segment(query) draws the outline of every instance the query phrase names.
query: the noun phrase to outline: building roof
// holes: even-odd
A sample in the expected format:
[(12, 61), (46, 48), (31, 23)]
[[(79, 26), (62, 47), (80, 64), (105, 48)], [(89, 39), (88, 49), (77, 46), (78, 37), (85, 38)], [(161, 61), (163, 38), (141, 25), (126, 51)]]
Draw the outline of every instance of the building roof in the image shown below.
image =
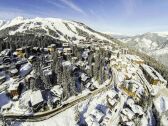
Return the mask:
[(61, 97), (61, 96), (63, 92), (63, 88), (59, 85), (54, 86), (51, 90), (51, 92), (53, 92), (56, 96)]
[(10, 73), (14, 74), (18, 73), (18, 70), (15, 68), (11, 70)]
[(128, 54), (126, 55), (127, 59), (134, 61), (139, 61), (143, 62), (143, 61), (140, 57), (135, 55), (130, 55)]
[(104, 115), (102, 112), (96, 109), (95, 109), (91, 112), (91, 116), (92, 114), (98, 122), (100, 122)]
[(82, 73), (81, 75), (81, 79), (84, 83), (89, 77), (84, 73)]
[(88, 126), (99, 126), (99, 124), (95, 118), (94, 119), (93, 115), (88, 115), (90, 116), (87, 116), (85, 120)]
[(152, 68), (151, 70), (151, 67), (145, 64), (142, 64), (141, 66), (150, 76), (151, 77), (155, 80), (158, 80), (159, 79), (155, 74), (153, 70)]
[(43, 102), (43, 98), (40, 90), (32, 92), (31, 97), (30, 95), (30, 99), (32, 106), (34, 106), (42, 102)]
[(20, 84), (19, 82), (14, 82), (12, 85), (11, 83), (8, 89), (8, 91), (18, 90), (18, 88)]
[(6, 77), (7, 76), (4, 75), (0, 76), (0, 81), (5, 79)]
[(122, 111), (122, 113), (128, 117), (130, 119), (132, 119), (133, 118), (135, 114), (128, 108), (124, 108)]
[(71, 66), (71, 62), (69, 61), (65, 61), (61, 63), (63, 64), (61, 65), (66, 66)]

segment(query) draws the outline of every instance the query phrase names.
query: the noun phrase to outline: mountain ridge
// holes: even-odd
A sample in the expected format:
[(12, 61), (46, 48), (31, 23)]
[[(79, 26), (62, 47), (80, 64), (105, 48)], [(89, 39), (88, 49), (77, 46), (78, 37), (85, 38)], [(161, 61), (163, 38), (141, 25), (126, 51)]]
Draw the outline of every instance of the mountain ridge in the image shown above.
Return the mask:
[(119, 38), (117, 39), (124, 43), (128, 45), (128, 47), (135, 49), (139, 49), (137, 50), (145, 53), (148, 54), (148, 55), (153, 57), (157, 60), (161, 62), (163, 64), (167, 66), (168, 61), (164, 60), (168, 58), (168, 33), (166, 32), (148, 32), (140, 35), (138, 35), (131, 37), (123, 38)]

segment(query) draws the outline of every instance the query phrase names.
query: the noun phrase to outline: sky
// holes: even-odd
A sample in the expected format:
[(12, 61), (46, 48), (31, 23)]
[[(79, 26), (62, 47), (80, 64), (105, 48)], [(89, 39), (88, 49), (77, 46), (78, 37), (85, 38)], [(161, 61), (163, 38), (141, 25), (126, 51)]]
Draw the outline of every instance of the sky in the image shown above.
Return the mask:
[(18, 16), (22, 16), (26, 18), (43, 17), (52, 17), (65, 19), (78, 21), (84, 23), (94, 29), (103, 32), (107, 32), (111, 33), (120, 34), (132, 35), (139, 34), (147, 32), (168, 32), (168, 0), (0, 0), (0, 20), (8, 20)]

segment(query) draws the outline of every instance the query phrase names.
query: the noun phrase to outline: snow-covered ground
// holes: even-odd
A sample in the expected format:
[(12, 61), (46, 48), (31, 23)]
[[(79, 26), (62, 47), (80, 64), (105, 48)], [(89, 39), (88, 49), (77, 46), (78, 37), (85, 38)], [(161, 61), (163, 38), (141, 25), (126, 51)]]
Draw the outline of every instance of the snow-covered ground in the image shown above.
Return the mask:
[[(72, 37), (76, 37), (77, 39), (78, 40), (86, 38), (84, 37), (79, 35), (77, 29), (77, 28), (89, 34), (90, 35), (94, 36), (101, 40), (103, 40), (112, 41), (98, 34), (87, 29), (85, 25), (81, 25), (81, 24), (74, 21), (70, 21), (57, 18), (39, 18), (39, 17), (32, 19), (26, 19), (22, 17), (16, 17), (10, 21), (4, 22), (1, 21), (0, 24), (0, 30), (2, 30), (11, 27), (19, 25), (19, 26), (16, 30), (12, 30), (8, 32), (10, 33), (8, 34), (13, 35), (17, 33), (26, 33), (27, 30), (37, 29), (41, 29), (45, 31), (46, 31), (46, 35), (48, 35), (54, 38), (56, 37), (50, 34), (50, 30), (54, 31), (55, 32), (59, 35), (59, 39), (65, 41), (67, 41), (64, 36), (66, 35), (72, 38)], [(59, 32), (56, 31), (58, 31), (62, 32), (62, 36)], [(73, 41), (77, 43), (80, 41)]]

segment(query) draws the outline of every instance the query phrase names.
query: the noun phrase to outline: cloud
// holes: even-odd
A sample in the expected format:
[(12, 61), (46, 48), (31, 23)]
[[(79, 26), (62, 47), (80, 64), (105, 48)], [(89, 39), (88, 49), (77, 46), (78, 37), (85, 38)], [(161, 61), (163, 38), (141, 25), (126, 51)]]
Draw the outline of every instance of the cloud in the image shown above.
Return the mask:
[(85, 15), (87, 14), (83, 11), (85, 10), (81, 10), (83, 9), (79, 7), (79, 6), (72, 2), (72, 0), (59, 0), (69, 7), (75, 11), (80, 13), (84, 15)]
[(65, 6), (55, 1), (46, 1), (49, 3), (59, 8), (67, 8)]

